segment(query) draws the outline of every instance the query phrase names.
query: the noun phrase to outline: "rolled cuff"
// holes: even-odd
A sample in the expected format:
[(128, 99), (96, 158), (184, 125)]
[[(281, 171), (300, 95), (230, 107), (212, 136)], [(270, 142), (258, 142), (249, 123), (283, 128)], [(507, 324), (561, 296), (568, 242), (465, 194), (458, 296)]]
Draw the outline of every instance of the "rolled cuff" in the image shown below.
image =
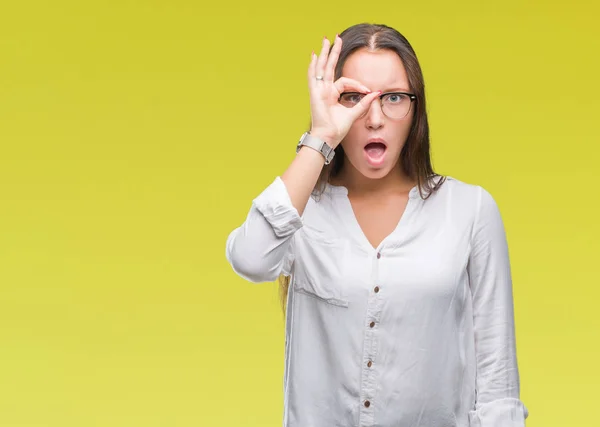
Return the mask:
[(469, 412), (469, 427), (525, 427), (525, 420), (528, 416), (528, 410), (520, 399), (512, 398), (504, 398), (478, 405), (476, 409)]
[(256, 208), (264, 217), (271, 226), (276, 236), (280, 238), (286, 237), (296, 232), (303, 225), (302, 220), (292, 202), (286, 187), (279, 175), (260, 195), (253, 200), (253, 203)]

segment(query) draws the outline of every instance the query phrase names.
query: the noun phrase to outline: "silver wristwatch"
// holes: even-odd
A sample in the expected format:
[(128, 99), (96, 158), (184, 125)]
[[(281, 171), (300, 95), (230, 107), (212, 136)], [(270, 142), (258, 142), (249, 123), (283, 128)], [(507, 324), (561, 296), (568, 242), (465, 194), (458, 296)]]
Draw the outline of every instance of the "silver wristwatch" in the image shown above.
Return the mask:
[(325, 165), (329, 164), (333, 158), (335, 154), (335, 150), (325, 142), (312, 135), (308, 132), (305, 132), (301, 137), (296, 149), (296, 153), (298, 153), (302, 146), (307, 146), (315, 150), (320, 152), (325, 158)]

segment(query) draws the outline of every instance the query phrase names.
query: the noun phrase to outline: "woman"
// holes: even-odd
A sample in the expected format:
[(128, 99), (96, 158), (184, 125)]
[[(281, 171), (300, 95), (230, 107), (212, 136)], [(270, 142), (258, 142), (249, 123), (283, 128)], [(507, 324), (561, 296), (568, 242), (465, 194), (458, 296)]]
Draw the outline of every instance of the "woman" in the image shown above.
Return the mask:
[(387, 427), (522, 427), (529, 412), (519, 398), (519, 378), (516, 355), (512, 287), (508, 251), (502, 219), (493, 197), (481, 187), (432, 172), (423, 77), (415, 52), (402, 34), (385, 25), (358, 24), (345, 30), (331, 45), (325, 37), (319, 57), (313, 53), (308, 71), (311, 113), (310, 133), (303, 136), (292, 164), (255, 199), (244, 223), (228, 235), (226, 256), (236, 274), (254, 283), (274, 281), (279, 276), (286, 318), (284, 393), (284, 427), (376, 426)]

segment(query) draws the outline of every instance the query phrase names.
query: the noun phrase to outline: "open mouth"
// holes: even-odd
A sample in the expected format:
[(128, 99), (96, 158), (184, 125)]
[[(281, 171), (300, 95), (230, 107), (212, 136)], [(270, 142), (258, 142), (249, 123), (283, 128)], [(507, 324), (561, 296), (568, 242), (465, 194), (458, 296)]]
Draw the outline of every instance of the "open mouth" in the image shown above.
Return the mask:
[(371, 142), (365, 146), (365, 151), (368, 157), (369, 158), (375, 160), (382, 158), (385, 153), (386, 149), (387, 148), (385, 144), (378, 142)]

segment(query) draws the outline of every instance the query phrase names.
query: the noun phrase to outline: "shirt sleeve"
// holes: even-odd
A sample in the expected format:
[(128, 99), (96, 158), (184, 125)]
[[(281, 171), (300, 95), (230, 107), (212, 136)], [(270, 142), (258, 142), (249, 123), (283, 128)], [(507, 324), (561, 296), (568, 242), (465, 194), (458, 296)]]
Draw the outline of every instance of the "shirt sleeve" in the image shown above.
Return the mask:
[(528, 414), (528, 410), (520, 399), (520, 387), (516, 351), (513, 296), (512, 283), (507, 241), (504, 227), (498, 207), (492, 196), (483, 187), (479, 187), (478, 207), (472, 232), (472, 244), (468, 267), (469, 278), (473, 301), (473, 313), (476, 359), (476, 406), (469, 414), (470, 427), (524, 427)]
[(226, 245), (226, 257), (235, 272), (241, 277), (249, 281), (257, 283), (274, 281), (281, 274), (289, 275), (293, 261), (293, 243), (295, 234), (303, 225), (302, 220), (297, 210), (293, 205), (286, 187), (279, 175), (260, 195), (253, 200), (252, 205), (244, 223), (235, 229), (229, 234)]

